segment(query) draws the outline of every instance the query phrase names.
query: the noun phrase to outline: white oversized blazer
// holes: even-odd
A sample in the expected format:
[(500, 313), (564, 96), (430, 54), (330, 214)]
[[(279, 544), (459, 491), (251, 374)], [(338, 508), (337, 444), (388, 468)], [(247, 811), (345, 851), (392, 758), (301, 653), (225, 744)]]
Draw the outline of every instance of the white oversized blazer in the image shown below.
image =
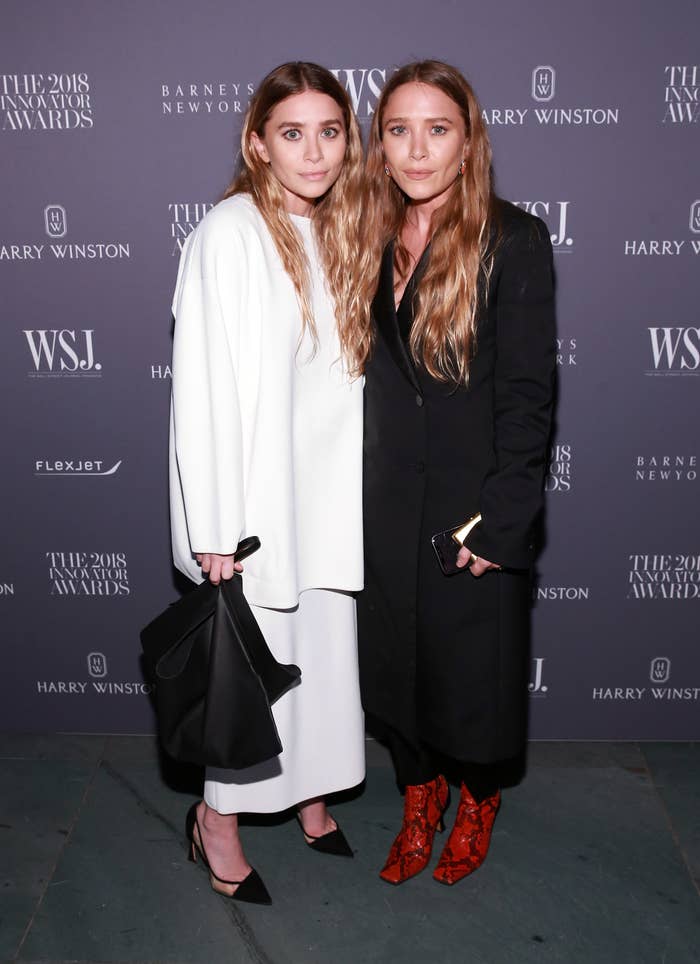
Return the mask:
[(304, 241), (311, 269), (314, 314), (320, 343), (314, 356), (308, 335), (300, 345), (301, 316), (295, 292), (260, 213), (247, 195), (225, 199), (209, 212), (188, 239), (182, 253), (173, 305), (175, 323), (170, 441), (171, 526), (174, 562), (178, 569), (199, 583), (203, 576), (192, 554), (199, 552), (231, 553), (243, 536), (259, 535), (263, 548), (245, 561), (244, 590), (251, 604), (276, 608), (294, 608), (303, 589), (320, 588), (353, 591), (363, 588), (361, 496), (362, 382), (350, 380), (343, 369), (331, 301), (322, 278), (309, 219), (291, 216)]

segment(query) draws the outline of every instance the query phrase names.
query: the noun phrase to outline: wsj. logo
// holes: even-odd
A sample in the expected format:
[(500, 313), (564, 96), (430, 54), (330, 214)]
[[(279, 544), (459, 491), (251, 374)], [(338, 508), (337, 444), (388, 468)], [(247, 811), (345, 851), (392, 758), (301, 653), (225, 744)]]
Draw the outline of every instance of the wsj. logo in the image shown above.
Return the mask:
[(373, 67), (371, 68), (340, 68), (332, 69), (331, 72), (345, 88), (350, 98), (355, 112), (360, 120), (366, 120), (374, 114), (378, 100), (386, 80), (386, 68)]
[(532, 75), (532, 97), (535, 101), (542, 102), (550, 101), (554, 97), (556, 72), (551, 66), (538, 66), (534, 68)]
[(35, 370), (29, 373), (30, 377), (76, 377), (80, 376), (99, 377), (102, 367), (101, 363), (95, 361), (93, 343), (94, 330), (54, 330), (23, 330), (28, 343)]
[(700, 199), (696, 199), (691, 205), (690, 209), (689, 226), (691, 231), (695, 233), (700, 233)]
[(45, 207), (44, 212), (45, 231), (48, 237), (53, 238), (61, 238), (65, 236), (67, 232), (67, 218), (65, 208), (61, 205), (53, 204)]
[(528, 684), (528, 691), (531, 696), (545, 696), (548, 691), (548, 686), (543, 683), (543, 665), (546, 658), (533, 658), (532, 662), (534, 663), (533, 674), (533, 678)]
[(692, 327), (648, 327), (651, 343), (653, 369), (647, 370), (646, 375), (700, 375), (700, 328)]
[(667, 657), (659, 657), (652, 659), (650, 666), (650, 680), (654, 683), (663, 683), (667, 682), (670, 676), (671, 662)]
[(89, 675), (94, 678), (104, 678), (107, 674), (107, 663), (104, 654), (97, 652), (88, 653), (87, 662)]
[(573, 246), (573, 238), (567, 235), (567, 224), (569, 201), (560, 201), (554, 202), (537, 200), (535, 201), (514, 201), (513, 204), (532, 214), (545, 220), (551, 230), (552, 226), (556, 224), (556, 230), (550, 236), (555, 253), (569, 253)]

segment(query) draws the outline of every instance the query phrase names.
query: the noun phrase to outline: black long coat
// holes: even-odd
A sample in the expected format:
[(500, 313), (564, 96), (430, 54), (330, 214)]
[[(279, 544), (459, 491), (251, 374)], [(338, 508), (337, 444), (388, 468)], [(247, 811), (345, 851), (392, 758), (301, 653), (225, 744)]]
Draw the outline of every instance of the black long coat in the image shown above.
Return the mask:
[[(457, 760), (486, 763), (517, 755), (525, 742), (529, 611), (535, 527), (541, 511), (543, 479), (550, 426), (555, 358), (552, 251), (545, 223), (505, 202), (499, 202), (501, 241), (497, 247), (488, 291), (482, 295), (469, 387), (456, 389), (435, 379), (411, 360), (406, 341), (412, 322), (412, 297), (425, 255), (396, 312), (393, 287), (393, 244), (386, 249), (373, 310), (377, 338), (366, 370), (365, 401), (364, 480), (365, 586), (358, 603), (361, 686), (365, 710), (416, 744), (419, 740)], [(471, 551), (505, 568), (476, 578), (467, 571), (444, 577), (432, 550), (431, 535), (462, 523), (478, 510), (484, 518), (466, 542)]]

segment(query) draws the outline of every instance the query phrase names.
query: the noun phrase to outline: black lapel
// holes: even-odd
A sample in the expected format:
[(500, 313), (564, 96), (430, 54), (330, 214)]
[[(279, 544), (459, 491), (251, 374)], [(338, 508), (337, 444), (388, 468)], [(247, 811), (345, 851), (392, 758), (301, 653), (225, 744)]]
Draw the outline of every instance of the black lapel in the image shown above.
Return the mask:
[[(395, 363), (418, 393), (422, 394), (413, 363), (400, 332), (395, 305), (393, 281), (393, 242), (389, 242), (383, 255), (377, 292), (374, 299), (372, 309), (379, 334), (385, 341)], [(406, 310), (406, 306), (410, 305), (411, 292), (407, 292), (408, 297), (404, 296), (400, 309)]]

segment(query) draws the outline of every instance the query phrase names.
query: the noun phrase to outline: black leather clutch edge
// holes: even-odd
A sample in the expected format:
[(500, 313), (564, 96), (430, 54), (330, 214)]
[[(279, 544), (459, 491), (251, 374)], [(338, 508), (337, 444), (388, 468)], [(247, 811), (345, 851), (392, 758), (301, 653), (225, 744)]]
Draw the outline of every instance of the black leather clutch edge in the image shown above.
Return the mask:
[(431, 542), (441, 568), (445, 575), (451, 575), (468, 570), (468, 566), (459, 569), (456, 564), (459, 550), (470, 533), (481, 520), (481, 514), (477, 513), (460, 526), (450, 528), (432, 536)]
[[(301, 672), (298, 666), (279, 664), (269, 649), (243, 593), (243, 578), (236, 572), (232, 578), (214, 586), (208, 580), (167, 608), (140, 633), (148, 673), (155, 686), (156, 715), (161, 744), (168, 754), (180, 761), (215, 767), (241, 769), (271, 759), (283, 751), (270, 706), (300, 680)], [(237, 561), (259, 548), (259, 539), (252, 537), (241, 542), (236, 551)]]

